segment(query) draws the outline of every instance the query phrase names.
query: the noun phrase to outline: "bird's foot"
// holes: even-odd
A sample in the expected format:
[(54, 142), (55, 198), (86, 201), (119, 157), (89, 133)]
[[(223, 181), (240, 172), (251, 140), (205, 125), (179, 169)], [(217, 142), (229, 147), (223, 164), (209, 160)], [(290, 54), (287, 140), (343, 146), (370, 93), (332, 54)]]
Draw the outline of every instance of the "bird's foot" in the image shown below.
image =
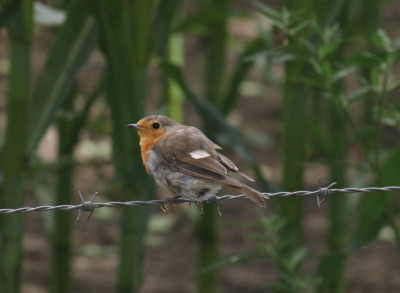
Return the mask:
[(202, 202), (195, 202), (195, 204), (199, 209), (201, 215), (204, 214), (203, 206)]
[(175, 197), (167, 197), (166, 200), (168, 202), (160, 204), (160, 206), (161, 210), (165, 213), (169, 213), (171, 210), (173, 204), (176, 199), (180, 197), (177, 196)]
[(160, 204), (160, 209), (161, 207), (162, 212), (167, 213), (169, 213), (171, 209), (172, 204), (170, 203), (162, 203), (164, 204)]

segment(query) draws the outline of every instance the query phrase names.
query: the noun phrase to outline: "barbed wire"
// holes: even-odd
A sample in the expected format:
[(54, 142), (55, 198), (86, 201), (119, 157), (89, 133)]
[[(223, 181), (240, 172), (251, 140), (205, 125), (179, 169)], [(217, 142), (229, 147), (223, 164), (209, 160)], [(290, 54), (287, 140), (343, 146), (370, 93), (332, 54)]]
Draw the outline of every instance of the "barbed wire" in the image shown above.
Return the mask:
[[(96, 208), (109, 207), (120, 207), (143, 206), (156, 205), (163, 206), (172, 204), (193, 203), (197, 202), (193, 200), (183, 199), (176, 199), (173, 201), (167, 199), (161, 200), (135, 201), (130, 201), (122, 202), (118, 201), (108, 202), (94, 202), (99, 192), (95, 193), (90, 201), (85, 201), (80, 191), (77, 192), (81, 200), (81, 203), (77, 205), (58, 205), (56, 206), (46, 205), (34, 207), (24, 207), (12, 209), (10, 208), (6, 208), (0, 209), (0, 214), (4, 214), (25, 213), (39, 211), (64, 210), (79, 210), (77, 220), (79, 221), (83, 211), (89, 211), (88, 220)], [(316, 196), (318, 208), (331, 194), (344, 193), (360, 193), (387, 192), (400, 191), (400, 186), (373, 187), (355, 188), (347, 188), (335, 189), (331, 188), (337, 183), (332, 183), (325, 187), (320, 186), (317, 190), (311, 191), (280, 192), (272, 193), (262, 193), (265, 198), (277, 197), (300, 196)], [(215, 202), (225, 200), (247, 199), (246, 195), (240, 194), (242, 195), (227, 195), (217, 196), (207, 201), (208, 202)]]

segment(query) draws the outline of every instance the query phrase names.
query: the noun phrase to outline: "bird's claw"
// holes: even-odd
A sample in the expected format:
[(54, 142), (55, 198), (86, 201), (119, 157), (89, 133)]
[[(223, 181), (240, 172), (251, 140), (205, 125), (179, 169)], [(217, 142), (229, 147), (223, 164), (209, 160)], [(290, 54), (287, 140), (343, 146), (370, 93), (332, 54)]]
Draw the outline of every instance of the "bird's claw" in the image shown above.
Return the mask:
[(199, 209), (201, 215), (204, 214), (204, 211), (202, 202), (195, 202), (195, 204)]

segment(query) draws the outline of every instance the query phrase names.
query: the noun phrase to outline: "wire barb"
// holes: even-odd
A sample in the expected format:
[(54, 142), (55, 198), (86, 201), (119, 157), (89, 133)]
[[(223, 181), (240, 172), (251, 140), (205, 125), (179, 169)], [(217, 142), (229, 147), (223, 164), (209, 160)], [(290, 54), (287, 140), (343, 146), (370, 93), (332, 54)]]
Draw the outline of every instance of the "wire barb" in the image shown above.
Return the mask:
[(89, 220), (95, 209), (94, 201), (96, 197), (98, 194), (98, 192), (95, 192), (93, 195), (91, 200), (89, 201), (85, 201), (83, 196), (81, 192), (78, 189), (78, 194), (81, 200), (81, 207), (78, 212), (77, 221), (78, 223), (82, 214), (82, 211), (88, 211), (90, 212), (87, 218), (87, 220)]
[(221, 217), (222, 217), (222, 214), (218, 204), (218, 197), (216, 196), (214, 196), (212, 197), (205, 202), (210, 203), (214, 203), (216, 207), (218, 215)]
[(326, 187), (322, 187), (321, 178), (319, 180), (319, 187), (318, 192), (316, 195), (317, 203), (318, 207), (322, 207), (320, 206), (325, 202), (327, 198), (330, 194), (331, 193), (330, 188), (337, 184), (336, 182), (331, 183), (331, 184)]

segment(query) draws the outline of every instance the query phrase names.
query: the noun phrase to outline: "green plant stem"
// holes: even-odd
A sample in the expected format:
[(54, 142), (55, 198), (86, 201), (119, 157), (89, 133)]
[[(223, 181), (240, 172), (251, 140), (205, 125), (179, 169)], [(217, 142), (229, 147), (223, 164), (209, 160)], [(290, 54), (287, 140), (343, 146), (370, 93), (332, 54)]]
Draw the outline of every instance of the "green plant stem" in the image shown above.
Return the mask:
[(218, 220), (218, 214), (214, 204), (203, 204), (204, 213), (200, 217), (199, 221), (198, 221), (196, 230), (197, 234), (199, 249), (197, 262), (198, 282), (197, 292), (211, 293), (216, 292), (217, 270), (209, 270), (202, 273), (200, 272), (205, 268), (209, 267), (215, 263), (218, 257)]
[[(320, 266), (320, 275), (324, 280), (323, 286), (325, 291), (339, 293), (346, 292), (345, 272), (347, 255), (345, 249), (348, 244), (348, 233), (350, 213), (348, 197), (340, 195), (330, 200), (330, 215), (328, 241), (329, 252), (322, 259)], [(337, 105), (331, 104), (329, 108), (330, 110), (328, 114), (330, 122), (329, 133), (330, 133), (329, 140), (329, 161), (331, 177), (334, 182), (338, 182), (338, 188), (345, 186), (347, 180), (346, 171), (347, 151), (348, 141), (346, 133), (346, 119)]]
[[(167, 82), (167, 87), (166, 91), (168, 103), (168, 115), (173, 119), (177, 121), (183, 121), (183, 94), (179, 87), (173, 79), (166, 76)], [(179, 33), (176, 33), (171, 35), (169, 43), (170, 43), (169, 50), (169, 58), (170, 62), (179, 66), (183, 66), (184, 60), (183, 61), (184, 54), (183, 50), (184, 46), (183, 39), (183, 35)]]
[[(227, 38), (226, 21), (226, 17), (224, 16), (219, 18), (213, 23), (209, 25), (206, 37), (206, 51), (207, 57), (205, 73), (205, 95), (209, 100), (213, 104), (219, 109), (221, 109), (223, 105), (223, 96), (226, 55), (226, 44)], [(225, 11), (229, 9), (229, 1), (225, 0), (201, 0), (205, 9), (209, 9), (210, 13), (213, 13), (217, 11)]]
[[(0, 205), (15, 208), (23, 206), (24, 188), (24, 171), (26, 167), (26, 156), (25, 151), (27, 119), (27, 108), (29, 92), (30, 76), (30, 60), (32, 28), (32, 1), (25, 1), (18, 9), (10, 20), (8, 30), (11, 42), (11, 70), (9, 76), (9, 83), (7, 99), (7, 122), (5, 140), (3, 152), (4, 157), (2, 191)], [(0, 217), (1, 231), (0, 270), (0, 291), (10, 293), (19, 292), (20, 288), (20, 274), (22, 257), (23, 219), (22, 215), (6, 215)]]
[[(30, 45), (12, 41), (11, 48), (11, 59), (12, 67), (10, 75), (10, 87), (7, 101), (8, 113), (8, 118), (4, 149), (4, 165), (3, 169), (4, 179), (2, 187), (2, 197), (1, 204), (11, 208), (15, 208), (23, 206), (24, 186), (23, 170), (25, 169), (25, 154), (24, 150), (26, 123), (26, 98), (28, 95), (29, 73), (30, 63)], [(1, 287), (3, 292), (18, 292), (20, 275), (23, 225), (23, 217), (19, 215), (3, 215), (1, 218), (1, 228), (2, 240), (0, 256)]]
[[(227, 34), (226, 27), (226, 17), (222, 17), (208, 26), (207, 34), (205, 38), (206, 44), (205, 92), (205, 96), (217, 109), (221, 111), (223, 106), (223, 99), (224, 79), (225, 75), (226, 47)], [(197, 229), (199, 249), (198, 258), (198, 272), (202, 269), (204, 265), (210, 265), (217, 261), (218, 253), (218, 218), (215, 212), (207, 205), (205, 213), (200, 218)], [(216, 292), (217, 271), (211, 271), (198, 275), (197, 293), (203, 293)], [(228, 9), (230, 4), (225, 0), (202, 0), (203, 9), (209, 10), (212, 13), (217, 10), (224, 11)], [(211, 137), (215, 135), (212, 128), (206, 123), (206, 133)]]
[[(71, 291), (71, 275), (72, 239), (72, 217), (71, 213), (65, 213), (62, 211), (54, 211), (54, 224), (51, 233), (52, 266), (51, 275), (51, 292), (58, 293), (66, 293)], [(74, 135), (75, 121), (72, 111), (72, 104), (70, 101), (61, 113), (63, 113), (59, 119), (58, 123), (59, 143), (59, 158), (67, 158), (66, 163), (61, 165), (57, 171), (57, 175), (58, 179), (54, 204), (59, 205), (72, 202), (73, 188), (73, 176), (74, 168), (72, 160), (74, 147), (78, 137)]]
[[(284, 83), (283, 122), (283, 188), (286, 190), (300, 190), (303, 188), (304, 170), (304, 164), (306, 157), (306, 146), (309, 135), (306, 127), (309, 118), (310, 92), (307, 86), (301, 82), (301, 77), (305, 77), (310, 76), (310, 72), (309, 67), (303, 58), (307, 53), (301, 43), (301, 35), (296, 38), (289, 35), (288, 51), (298, 57), (286, 63), (286, 71)], [(285, 218), (287, 225), (281, 230), (281, 238), (285, 240), (281, 253), (285, 255), (291, 255), (301, 246), (302, 238), (303, 208), (303, 198), (287, 198), (279, 201), (279, 206), (280, 214)], [(312, 11), (312, 1), (291, 1), (286, 4), (291, 11)], [(281, 266), (282, 273), (286, 274), (284, 266)], [(304, 29), (302, 33), (307, 34)], [(286, 282), (282, 277), (281, 281)]]
[[(283, 117), (284, 122), (283, 145), (283, 166), (284, 170), (283, 181), (283, 186), (285, 190), (301, 190), (303, 186), (304, 162), (305, 158), (306, 124), (307, 117), (308, 97), (309, 93), (305, 86), (292, 81), (292, 77), (305, 75), (304, 64), (297, 62), (290, 62), (286, 67), (286, 72), (287, 76), (284, 88), (284, 112)], [(280, 211), (282, 216), (286, 218), (288, 224), (282, 232), (282, 236), (287, 242), (289, 251), (297, 248), (301, 243), (303, 210), (303, 200), (299, 198), (280, 199)]]
[[(60, 205), (72, 202), (72, 195), (76, 192), (72, 190), (74, 169), (73, 156), (73, 151), (79, 139), (79, 134), (86, 122), (92, 105), (99, 96), (103, 89), (103, 81), (101, 81), (91, 95), (87, 99), (82, 112), (78, 114), (74, 112), (73, 105), (73, 96), (70, 96), (68, 103), (64, 106), (58, 122), (59, 142), (59, 159), (65, 163), (61, 164), (57, 171), (58, 175), (57, 189), (56, 192), (55, 205)], [(51, 233), (52, 259), (52, 263), (51, 292), (71, 292), (71, 281), (72, 237), (72, 219), (70, 214), (59, 211), (55, 211), (53, 215), (54, 220)]]
[[(155, 55), (160, 57), (161, 62), (161, 66), (166, 63), (171, 63), (182, 67), (184, 63), (184, 37), (182, 32), (174, 31), (173, 26), (174, 20), (178, 12), (182, 2), (178, 0), (175, 1), (160, 1), (158, 5), (157, 12), (155, 19), (155, 28), (153, 34), (153, 42)], [(163, 101), (167, 106), (167, 115), (176, 121), (183, 122), (183, 94), (178, 84), (164, 71), (162, 77), (163, 87), (164, 89), (162, 95)]]

